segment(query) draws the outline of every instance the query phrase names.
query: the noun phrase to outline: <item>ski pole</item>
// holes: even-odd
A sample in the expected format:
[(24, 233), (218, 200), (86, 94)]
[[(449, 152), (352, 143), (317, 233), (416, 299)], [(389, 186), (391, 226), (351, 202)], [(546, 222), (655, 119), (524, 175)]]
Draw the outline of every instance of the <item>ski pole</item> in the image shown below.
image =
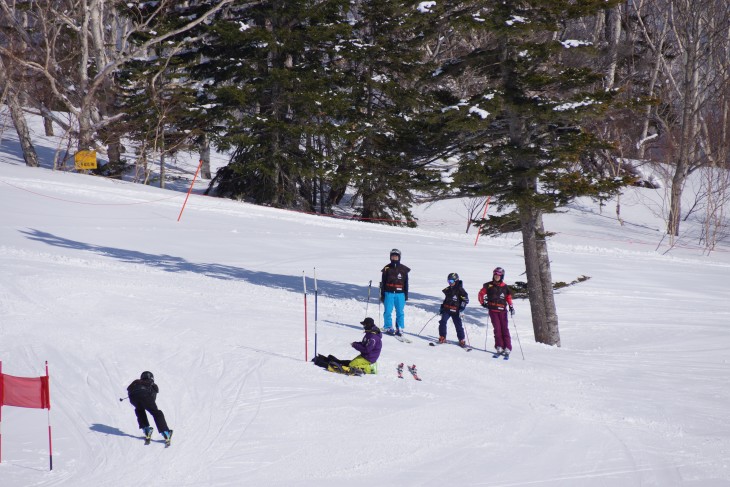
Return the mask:
[(419, 337), (425, 328), (435, 317), (440, 315), (440, 313), (437, 313), (429, 319), (418, 334)]
[(516, 335), (522, 356), (523, 360), (525, 360), (523, 349), (522, 350), (521, 344), (517, 330), (516, 323), (513, 316), (512, 315), (512, 320), (513, 326), (515, 330), (515, 335)]
[(121, 402), (129, 398), (129, 396), (125, 396), (127, 397), (119, 398), (119, 401)]
[(317, 357), (317, 333), (318, 311), (318, 293), (316, 273), (316, 267), (312, 269), (314, 269), (314, 279), (315, 301), (315, 326), (314, 331), (315, 329), (314, 338), (314, 356)]
[[(469, 347), (471, 347), (470, 340), (468, 333), (468, 331), (465, 323), (463, 323), (462, 326), (464, 330), (466, 336), (466, 340)], [(464, 312), (462, 310), (461, 314), (463, 317)]]
[(380, 323), (381, 315), (381, 306), (382, 286), (382, 282), (380, 282), (379, 285), (379, 289), (378, 308), (378, 326), (380, 329), (381, 325)]
[(372, 280), (369, 281), (367, 300), (365, 317), (369, 316), (368, 315), (368, 310), (370, 299), (371, 294)]

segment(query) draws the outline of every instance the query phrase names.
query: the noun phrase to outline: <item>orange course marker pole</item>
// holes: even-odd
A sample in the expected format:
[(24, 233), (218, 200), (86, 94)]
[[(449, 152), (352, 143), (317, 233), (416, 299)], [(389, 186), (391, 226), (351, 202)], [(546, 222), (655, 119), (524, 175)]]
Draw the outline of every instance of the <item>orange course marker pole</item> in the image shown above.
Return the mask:
[(195, 181), (202, 166), (203, 161), (204, 160), (200, 159), (199, 164), (196, 170), (195, 174), (188, 191), (182, 207), (177, 220), (179, 222), (187, 202), (190, 195)]
[[(490, 195), (487, 199), (485, 206), (485, 209), (483, 213), (482, 220), (485, 218), (488, 208), (491, 197)], [(476, 246), (481, 232), (480, 233), (480, 229), (479, 229), (476, 237), (474, 246)]]

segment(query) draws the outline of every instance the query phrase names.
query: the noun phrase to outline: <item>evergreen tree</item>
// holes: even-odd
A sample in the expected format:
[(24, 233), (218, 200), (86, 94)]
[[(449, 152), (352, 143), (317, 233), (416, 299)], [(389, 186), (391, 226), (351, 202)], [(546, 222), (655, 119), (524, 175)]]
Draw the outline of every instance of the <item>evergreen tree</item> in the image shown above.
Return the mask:
[(188, 73), (200, 59), (197, 44), (204, 29), (195, 23), (212, 17), (227, 2), (220, 0), (211, 1), (167, 2), (160, 4), (149, 2), (137, 3), (121, 2), (117, 5), (122, 15), (135, 25), (135, 30), (128, 40), (132, 46), (142, 46), (153, 38), (165, 37), (166, 41), (149, 47), (144, 54), (131, 59), (117, 71), (116, 82), (118, 89), (117, 110), (125, 114), (123, 121), (115, 127), (115, 131), (135, 141), (138, 146), (138, 159), (147, 174), (147, 160), (152, 158), (160, 157), (160, 185), (164, 188), (164, 162), (167, 156), (183, 150), (192, 150), (205, 136), (209, 123), (204, 110), (198, 108), (198, 83)]
[(612, 146), (587, 129), (587, 122), (600, 116), (611, 105), (614, 92), (600, 90), (602, 75), (592, 69), (591, 44), (571, 37), (576, 21), (618, 2), (601, 0), (517, 0), (508, 2), (469, 1), (438, 4), (429, 14), (446, 20), (451, 42), (438, 77), (438, 93), (444, 103), (444, 156), (458, 156), (459, 166), (454, 176), (453, 187), (459, 196), (490, 195), (498, 213), (481, 223), (486, 234), (521, 231), (536, 341), (559, 346), (560, 340), (547, 245), (548, 232), (544, 228), (542, 215), (557, 212), (578, 197), (607, 198), (619, 191), (629, 180), (604, 174), (593, 161)]
[(362, 202), (362, 217), (394, 224), (403, 223), (396, 220), (405, 216), (413, 226), (411, 209), (418, 193), (440, 189), (439, 174), (429, 166), (429, 149), (424, 143), (422, 132), (433, 107), (433, 102), (424, 89), (423, 77), (427, 78), (428, 64), (424, 61), (422, 32), (427, 20), (418, 14), (413, 1), (370, 0), (355, 3), (352, 13), (353, 21), (353, 36), (344, 46), (342, 56), (349, 110), (344, 114), (348, 127), (343, 146), (348, 148), (349, 157), (338, 165), (333, 176), (333, 188), (342, 196), (346, 185), (353, 186)]
[(263, 1), (252, 5), (237, 2), (206, 29), (204, 42), (199, 51), (203, 61), (190, 72), (205, 84), (200, 101), (215, 124), (214, 140), (219, 148), (232, 152), (231, 162), (219, 171), (213, 182), (219, 195), (249, 199), (257, 203), (286, 207), (311, 207), (311, 190), (321, 164), (323, 142), (329, 133), (337, 131), (336, 120), (328, 113), (337, 102), (338, 96), (332, 85), (333, 60), (337, 58), (338, 41), (350, 28), (344, 15), (348, 1), (336, 0)]
[(205, 60), (191, 70), (193, 76), (204, 83), (199, 103), (206, 106), (206, 114), (214, 121), (216, 145), (233, 153), (230, 163), (219, 171), (211, 184), (219, 195), (247, 199), (262, 204), (310, 209), (324, 211), (341, 202), (347, 188), (354, 188), (357, 201), (362, 201), (362, 217), (391, 222), (401, 217), (411, 218), (410, 209), (416, 190), (432, 185), (437, 176), (422, 163), (415, 163), (412, 155), (423, 150), (414, 116), (424, 107), (415, 81), (418, 77), (418, 29), (414, 28), (411, 2), (324, 0), (299, 0), (295, 1), (268, 1), (231, 7), (204, 31), (205, 41), (197, 52)]

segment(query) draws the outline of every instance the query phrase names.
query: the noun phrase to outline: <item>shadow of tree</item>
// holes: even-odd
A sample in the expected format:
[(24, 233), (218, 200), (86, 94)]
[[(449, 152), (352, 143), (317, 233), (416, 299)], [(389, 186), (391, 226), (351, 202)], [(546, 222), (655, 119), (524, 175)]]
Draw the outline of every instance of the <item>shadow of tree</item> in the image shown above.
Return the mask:
[[(168, 272), (190, 272), (217, 279), (246, 281), (256, 285), (282, 289), (299, 293), (303, 291), (301, 275), (292, 276), (259, 271), (255, 271), (233, 266), (213, 263), (194, 263), (183, 258), (164, 254), (152, 254), (133, 250), (90, 244), (69, 239), (35, 229), (20, 232), (27, 238), (61, 248), (75, 249), (113, 258), (121, 262), (142, 265)], [(339, 299), (348, 299), (363, 300), (367, 296), (368, 286), (361, 286), (335, 281), (318, 279), (318, 295)], [(431, 301), (426, 304), (412, 304), (409, 299), (409, 306), (415, 306), (430, 311), (441, 302), (432, 296), (415, 293), (410, 293), (411, 298)], [(378, 297), (377, 283), (373, 299), (377, 303)]]

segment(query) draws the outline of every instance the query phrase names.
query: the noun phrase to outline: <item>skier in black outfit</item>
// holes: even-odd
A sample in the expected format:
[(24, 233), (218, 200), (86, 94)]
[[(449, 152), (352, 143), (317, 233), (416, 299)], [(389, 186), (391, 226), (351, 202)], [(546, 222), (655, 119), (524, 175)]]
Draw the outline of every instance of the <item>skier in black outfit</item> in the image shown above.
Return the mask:
[(439, 324), (439, 343), (446, 343), (447, 323), (450, 317), (455, 325), (460, 347), (466, 347), (465, 334), (460, 314), (469, 302), (469, 298), (457, 273), (450, 273), (447, 277), (448, 287), (442, 290), (445, 296), (439, 310), (441, 317)]
[(146, 413), (148, 412), (152, 415), (158, 430), (166, 440), (170, 439), (172, 432), (168, 427), (163, 412), (156, 406), (156, 398), (159, 388), (155, 383), (153, 373), (144, 370), (139, 379), (133, 381), (127, 388), (130, 403), (135, 407), (135, 412), (139, 427), (144, 431), (145, 436), (149, 438), (152, 432)]

